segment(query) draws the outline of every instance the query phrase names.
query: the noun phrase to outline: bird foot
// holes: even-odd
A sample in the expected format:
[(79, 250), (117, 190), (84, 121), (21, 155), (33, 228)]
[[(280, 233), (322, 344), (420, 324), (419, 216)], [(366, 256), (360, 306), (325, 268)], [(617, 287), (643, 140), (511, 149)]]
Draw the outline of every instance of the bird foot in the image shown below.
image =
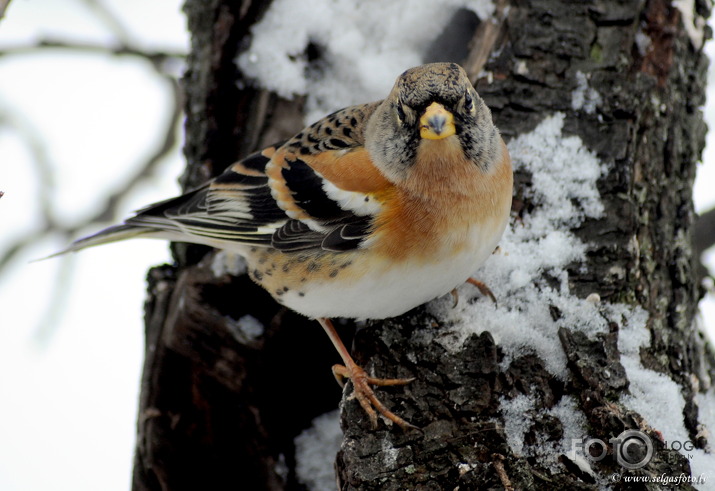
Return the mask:
[(334, 365), (332, 368), (333, 374), (340, 385), (344, 387), (344, 379), (350, 379), (353, 386), (353, 397), (356, 398), (363, 409), (367, 414), (373, 428), (377, 428), (377, 412), (399, 426), (404, 430), (417, 428), (387, 409), (379, 400), (370, 386), (385, 386), (404, 385), (412, 382), (415, 378), (391, 379), (385, 379), (369, 377), (364, 369), (353, 363), (346, 365)]

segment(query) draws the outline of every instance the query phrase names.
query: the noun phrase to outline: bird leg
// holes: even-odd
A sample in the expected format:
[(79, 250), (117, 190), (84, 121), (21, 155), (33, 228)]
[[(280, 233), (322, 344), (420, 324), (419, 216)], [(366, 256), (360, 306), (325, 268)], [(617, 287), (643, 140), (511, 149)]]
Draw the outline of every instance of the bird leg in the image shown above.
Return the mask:
[(317, 318), (318, 321), (324, 329), (343, 360), (344, 365), (333, 365), (332, 370), (334, 375), (339, 384), (343, 387), (345, 378), (349, 378), (352, 383), (354, 396), (367, 414), (373, 428), (377, 428), (377, 413), (394, 422), (404, 430), (415, 427), (390, 411), (379, 401), (370, 385), (381, 386), (403, 385), (411, 382), (415, 378), (395, 379), (384, 379), (369, 377), (365, 371), (355, 363), (329, 319), (325, 318)]

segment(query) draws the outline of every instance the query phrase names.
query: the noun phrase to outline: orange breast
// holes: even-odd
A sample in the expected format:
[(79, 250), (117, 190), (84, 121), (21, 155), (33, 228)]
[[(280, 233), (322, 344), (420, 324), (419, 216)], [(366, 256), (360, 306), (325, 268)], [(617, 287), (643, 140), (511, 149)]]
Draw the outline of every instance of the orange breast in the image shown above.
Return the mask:
[(510, 160), (506, 146), (502, 143), (502, 153), (500, 161), (488, 174), (464, 158), (456, 143), (447, 139), (429, 142), (418, 156), (417, 161), (405, 183), (383, 196), (383, 210), (377, 218), (375, 238), (371, 245), (376, 251), (395, 261), (421, 257), (426, 261), (441, 255), (456, 253), (470, 246), (470, 230), (477, 226), (500, 226), (508, 215), (512, 196), (512, 173)]

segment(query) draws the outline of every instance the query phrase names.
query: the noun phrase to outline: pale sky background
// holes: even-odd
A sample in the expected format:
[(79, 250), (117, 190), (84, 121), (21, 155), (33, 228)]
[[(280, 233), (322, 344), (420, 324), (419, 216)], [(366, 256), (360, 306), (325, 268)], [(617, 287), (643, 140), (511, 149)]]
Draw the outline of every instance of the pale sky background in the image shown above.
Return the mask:
[[(143, 353), (143, 308), (146, 270), (170, 259), (166, 242), (136, 240), (94, 249), (72, 256), (77, 271), (63, 289), (64, 309), (39, 333), (61, 260), (27, 263), (65, 246), (62, 238), (31, 246), (0, 279), (0, 490), (127, 490), (130, 485), (138, 391)], [(91, 213), (106, 195), (121, 187), (123, 175), (142, 162), (162, 133), (170, 95), (163, 82), (141, 60), (104, 55), (47, 51), (40, 54), (0, 57), (0, 113), (10, 111), (22, 119), (13, 122), (42, 136), (55, 176), (54, 199), (56, 216), (71, 222)], [(39, 37), (109, 44), (113, 39), (82, 0), (13, 0), (4, 20), (0, 20), (0, 47), (33, 44)], [(22, 139), (0, 120), (0, 189), (6, 193), (0, 201), (0, 250), (14, 238), (38, 225), (37, 187), (39, 174)], [(185, 52), (189, 45), (180, 1), (106, 0), (139, 46)], [(149, 181), (120, 205), (122, 216), (148, 203), (174, 195), (179, 190), (176, 180), (184, 166), (178, 147)], [(695, 189), (697, 210), (715, 206), (715, 135), (711, 135)], [(707, 117), (711, 128), (715, 128), (715, 84), (711, 84)], [(711, 329), (715, 328), (715, 301), (711, 300), (703, 309)], [(715, 269), (715, 254), (711, 248), (708, 262)]]
[[(137, 241), (95, 249), (72, 257), (77, 271), (61, 290), (66, 301), (62, 314), (53, 316), (44, 337), (38, 334), (61, 260), (27, 263), (66, 245), (61, 237), (29, 248), (0, 280), (0, 490), (125, 490), (130, 488), (138, 392), (143, 355), (143, 304), (145, 297), (145, 276), (149, 267), (170, 260), (167, 244), (161, 241)], [(43, 136), (50, 163), (54, 167), (56, 215), (70, 222), (92, 213), (107, 194), (122, 186), (122, 180), (154, 150), (167, 120), (170, 94), (164, 82), (140, 59), (88, 53), (46, 51), (40, 54), (0, 57), (0, 108), (8, 108), (23, 118), (21, 124)], [(13, 0), (0, 26), (0, 46), (28, 45), (40, 38), (111, 44), (112, 36), (82, 0)], [(0, 126), (0, 189), (6, 193), (0, 201), (0, 241), (7, 242), (38, 224), (37, 187), (39, 176), (21, 139), (6, 126)], [(187, 52), (188, 38), (180, 0), (114, 0), (104, 2), (117, 14), (138, 46)], [(151, 179), (121, 205), (122, 216), (146, 204), (178, 193), (176, 181), (184, 166), (178, 147)]]

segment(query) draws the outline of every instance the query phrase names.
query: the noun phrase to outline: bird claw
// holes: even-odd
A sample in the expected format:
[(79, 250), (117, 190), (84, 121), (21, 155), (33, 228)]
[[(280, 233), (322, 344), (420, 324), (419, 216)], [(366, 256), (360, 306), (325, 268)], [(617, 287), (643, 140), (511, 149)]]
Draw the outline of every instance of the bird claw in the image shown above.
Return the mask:
[(471, 277), (467, 279), (467, 283), (469, 283), (476, 287), (482, 295), (489, 297), (493, 301), (496, 306), (497, 304), (497, 299), (493, 293), (486, 284)]
[(385, 379), (369, 377), (363, 369), (355, 364), (347, 366), (343, 365), (334, 365), (332, 368), (333, 374), (340, 385), (344, 387), (344, 380), (347, 378), (351, 380), (353, 387), (353, 392), (352, 396), (357, 400), (370, 419), (371, 425), (373, 429), (377, 428), (377, 413), (398, 425), (404, 430), (418, 428), (391, 412), (381, 403), (370, 386), (385, 386), (404, 385), (412, 382), (415, 378), (391, 379)]
[[(497, 301), (495, 296), (486, 284), (480, 281), (470, 277), (465, 281), (475, 286), (479, 290), (481, 294), (488, 297), (497, 305)], [(456, 308), (458, 304), (459, 300), (459, 296), (457, 288), (454, 288), (450, 293), (453, 299), (453, 303), (452, 308)]]
[(459, 294), (457, 288), (454, 288), (450, 293), (453, 299), (453, 303), (452, 308), (456, 308), (458, 304), (459, 300)]

